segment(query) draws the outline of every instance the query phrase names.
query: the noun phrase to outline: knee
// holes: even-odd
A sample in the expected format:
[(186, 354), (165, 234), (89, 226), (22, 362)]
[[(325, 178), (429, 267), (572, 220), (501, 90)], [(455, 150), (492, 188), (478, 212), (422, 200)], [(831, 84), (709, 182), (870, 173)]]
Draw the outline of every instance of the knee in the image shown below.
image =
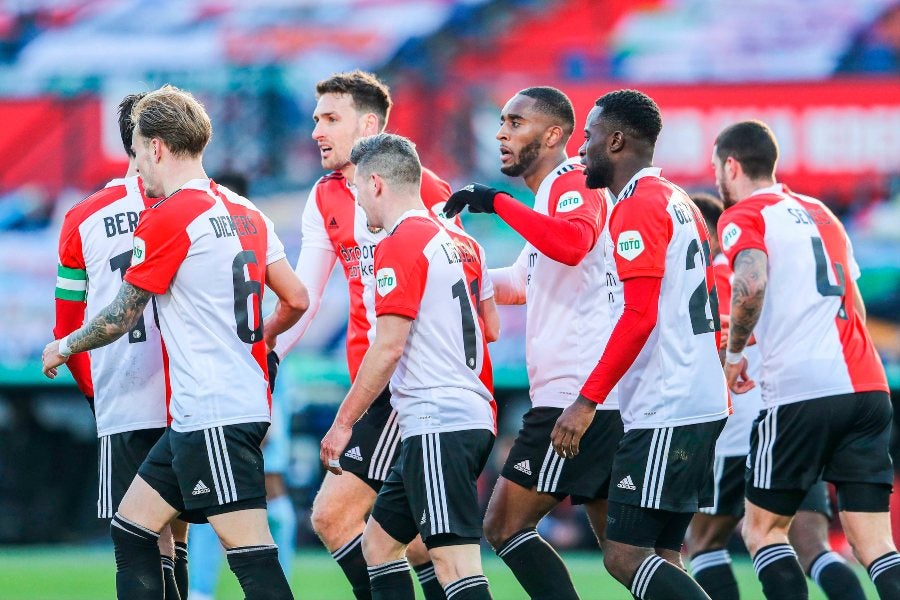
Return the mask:
[(485, 538), (494, 550), (499, 549), (510, 537), (528, 526), (524, 524), (511, 523), (501, 515), (489, 510), (485, 517), (483, 526)]
[(340, 524), (342, 520), (342, 515), (341, 511), (332, 506), (327, 506), (320, 504), (314, 504), (310, 517), (312, 527), (317, 536), (330, 547), (331, 542), (335, 540), (338, 536), (339, 532), (335, 530), (340, 529)]
[(751, 523), (745, 518), (741, 530), (741, 534), (745, 544), (751, 555), (755, 555), (758, 550), (766, 545), (766, 539), (769, 532), (758, 526)]
[(647, 548), (632, 546), (611, 542), (607, 542), (607, 548), (604, 553), (604, 565), (609, 573), (616, 579), (625, 586), (629, 586), (632, 578), (635, 572), (643, 560), (654, 553), (651, 549)]

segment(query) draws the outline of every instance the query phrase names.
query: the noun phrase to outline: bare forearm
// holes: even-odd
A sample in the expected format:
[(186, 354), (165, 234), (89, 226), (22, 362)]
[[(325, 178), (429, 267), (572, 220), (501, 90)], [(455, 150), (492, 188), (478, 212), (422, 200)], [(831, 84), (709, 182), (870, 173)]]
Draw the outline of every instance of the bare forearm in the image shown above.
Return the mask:
[(767, 256), (763, 251), (750, 249), (743, 251), (735, 258), (728, 345), (729, 352), (740, 352), (746, 345), (759, 319), (763, 307), (767, 282)]
[(90, 350), (110, 344), (134, 327), (152, 296), (150, 292), (134, 286), (124, 281), (119, 292), (114, 300), (90, 321), (69, 335), (67, 342), (69, 350), (73, 354)]
[(356, 379), (336, 415), (335, 421), (338, 425), (350, 427), (361, 418), (381, 392), (386, 388), (403, 352), (387, 348), (379, 347), (377, 341), (366, 353)]
[(273, 312), (265, 321), (264, 327), (267, 333), (277, 336), (283, 333), (291, 328), (299, 321), (306, 311), (306, 309), (302, 309), (298, 307), (291, 307), (280, 301), (276, 305)]

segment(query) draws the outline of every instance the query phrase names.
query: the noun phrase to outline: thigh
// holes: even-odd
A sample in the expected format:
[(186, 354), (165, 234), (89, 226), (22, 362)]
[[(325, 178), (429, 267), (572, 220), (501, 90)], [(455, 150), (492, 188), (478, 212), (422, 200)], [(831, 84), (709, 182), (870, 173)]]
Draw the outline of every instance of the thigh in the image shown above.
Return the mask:
[(865, 392), (833, 400), (835, 402), (844, 402), (852, 405), (852, 413), (847, 416), (840, 433), (840, 437), (835, 441), (829, 461), (824, 470), (824, 479), (837, 483), (867, 483), (883, 485), (892, 485), (894, 473), (889, 451), (893, 417), (889, 394), (882, 392)]
[(408, 545), (419, 533), (417, 521), (414, 515), (407, 489), (407, 478), (417, 479), (421, 476), (417, 472), (403, 467), (410, 461), (406, 456), (411, 453), (416, 454), (421, 452), (421, 446), (414, 441), (418, 438), (410, 438), (402, 443), (401, 451), (398, 460), (389, 473), (375, 499), (370, 521), (375, 520), (379, 525), (379, 529), (384, 531), (388, 536), (404, 545)]
[(230, 511), (208, 516), (208, 520), (226, 549), (266, 545), (271, 546), (275, 544), (270, 531), (268, 523), (267, 511), (263, 508)]
[(98, 507), (98, 518), (111, 518), (121, 501), (126, 491), (137, 474), (139, 469), (151, 450), (165, 432), (165, 428), (151, 428), (118, 433), (100, 438), (100, 471)]
[(747, 459), (746, 455), (740, 456), (716, 456), (714, 460), (712, 486), (713, 496), (711, 506), (701, 507), (698, 512), (704, 515), (724, 517), (737, 521), (744, 515), (745, 474)]
[(727, 515), (716, 515), (701, 513), (696, 513), (692, 518), (687, 535), (690, 556), (705, 551), (726, 548), (741, 518)]
[(158, 533), (180, 512), (165, 500), (154, 487), (153, 487), (138, 474), (134, 479), (125, 494), (117, 512), (124, 518), (145, 528)]
[(811, 512), (821, 514), (826, 520), (830, 520), (834, 517), (827, 483), (823, 480), (819, 480), (810, 487), (798, 508), (798, 512)]
[(268, 427), (267, 422), (229, 425), (188, 432), (171, 432), (171, 441), (173, 456), (173, 469), (176, 475), (186, 511), (210, 516), (229, 512), (253, 509), (265, 509), (266, 501), (264, 462), (260, 445)]
[(561, 502), (554, 495), (537, 492), (533, 487), (527, 488), (507, 479), (501, 475), (497, 480), (490, 499), (484, 519), (489, 539), (493, 543), (502, 544), (514, 534), (526, 528), (536, 527), (539, 521)]
[(343, 471), (353, 474), (372, 488), (376, 493), (380, 490), (381, 484), (387, 477), (399, 454), (401, 442), (397, 414), (390, 405), (390, 395), (386, 390), (378, 398), (373, 405), (353, 427), (352, 434), (345, 451), (339, 460)]
[(669, 428), (631, 430), (623, 436), (614, 459), (612, 482), (609, 499), (621, 503), (675, 513), (695, 513), (700, 507), (712, 504), (713, 494), (712, 478), (715, 444), (725, 420)]
[(346, 521), (356, 523), (362, 520), (371, 512), (377, 493), (365, 482), (356, 476), (345, 472), (340, 475), (336, 475), (327, 471), (313, 502), (313, 512), (324, 511), (343, 515)]
[(172, 429), (167, 429), (152, 448), (138, 470), (138, 478), (150, 487), (170, 506), (174, 507), (180, 514), (185, 511), (184, 502), (173, 465), (173, 452), (171, 443)]
[[(682, 541), (686, 529), (692, 515), (632, 505), (610, 500), (608, 511), (607, 537), (610, 541), (634, 547), (643, 548), (652, 550), (658, 547), (668, 547), (675, 531), (683, 525), (681, 536)], [(680, 548), (680, 540), (677, 547)]]
[(486, 462), (493, 444), (494, 437), (492, 432), (485, 430), (460, 431), (433, 433), (409, 438), (411, 452), (401, 455), (404, 482), (413, 516), (417, 518), (419, 532), (428, 549), (433, 548), (432, 538), (443, 536), (479, 539), (482, 535), (482, 522), (477, 491), (477, 480)]

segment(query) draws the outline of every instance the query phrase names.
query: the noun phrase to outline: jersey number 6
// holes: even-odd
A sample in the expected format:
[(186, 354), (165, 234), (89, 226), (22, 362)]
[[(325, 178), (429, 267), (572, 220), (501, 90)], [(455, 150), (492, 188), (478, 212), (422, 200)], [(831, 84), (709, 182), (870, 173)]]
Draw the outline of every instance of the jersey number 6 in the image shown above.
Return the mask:
[[(245, 276), (245, 267), (250, 264), (258, 264), (255, 254), (252, 250), (245, 250), (238, 253), (233, 262), (232, 267), (234, 290), (234, 311), (239, 339), (245, 343), (252, 344), (262, 339), (263, 329), (261, 311), (261, 298), (262, 286), (260, 282), (249, 278)], [(250, 313), (250, 306), (255, 305), (253, 320), (255, 327), (251, 330)], [(254, 295), (258, 297), (254, 300), (250, 297)]]

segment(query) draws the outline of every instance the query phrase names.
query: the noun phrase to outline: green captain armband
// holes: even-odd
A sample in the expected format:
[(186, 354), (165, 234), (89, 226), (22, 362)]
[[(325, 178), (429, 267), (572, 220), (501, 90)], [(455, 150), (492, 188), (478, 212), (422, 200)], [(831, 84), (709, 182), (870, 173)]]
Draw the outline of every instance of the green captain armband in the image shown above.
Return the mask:
[(69, 268), (62, 265), (58, 265), (57, 281), (55, 295), (58, 299), (83, 302), (86, 300), (87, 286), (87, 275), (85, 270)]

